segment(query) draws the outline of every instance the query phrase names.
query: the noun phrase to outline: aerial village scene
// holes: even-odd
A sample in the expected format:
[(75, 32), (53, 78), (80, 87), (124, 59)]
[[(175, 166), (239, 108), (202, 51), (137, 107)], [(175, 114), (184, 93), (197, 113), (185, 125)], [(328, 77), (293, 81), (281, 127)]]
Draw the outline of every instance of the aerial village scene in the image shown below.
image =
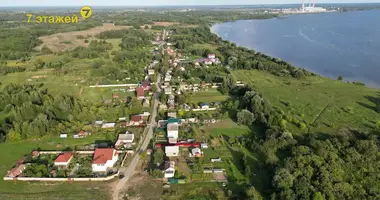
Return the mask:
[[(83, 140), (90, 141), (93, 136), (99, 134), (105, 134), (110, 135), (109, 140), (103, 141), (93, 141), (86, 145), (54, 151), (47, 149), (36, 148), (32, 151), (28, 152), (10, 167), (3, 180), (36, 181), (101, 181), (116, 178), (122, 179), (126, 176), (132, 175), (127, 169), (136, 167), (130, 165), (137, 156), (139, 165), (150, 177), (166, 184), (182, 184), (195, 181), (206, 181), (219, 182), (224, 185), (227, 181), (227, 174), (226, 169), (232, 161), (232, 156), (224, 143), (228, 141), (239, 142), (240, 136), (231, 139), (222, 134), (232, 125), (239, 126), (218, 111), (219, 103), (227, 98), (227, 94), (222, 94), (219, 90), (223, 82), (216, 77), (208, 77), (209, 81), (202, 81), (199, 77), (204, 75), (198, 73), (199, 69), (215, 68), (221, 63), (215, 53), (209, 52), (205, 58), (188, 54), (184, 55), (168, 41), (173, 31), (163, 30), (156, 33), (150, 50), (153, 56), (152, 63), (145, 67), (144, 79), (136, 83), (105, 85), (93, 85), (88, 87), (108, 90), (110, 98), (104, 100), (103, 104), (112, 104), (116, 102), (127, 103), (131, 101), (139, 101), (141, 105), (139, 114), (127, 116), (119, 116), (118, 121), (107, 121), (103, 119), (99, 119), (74, 132), (68, 133), (57, 133), (57, 138), (62, 141), (69, 140)], [(242, 128), (241, 133), (247, 132), (247, 128)], [(239, 81), (236, 85), (244, 85)], [(198, 76), (191, 77), (193, 73)], [(126, 80), (132, 80), (129, 76)]]

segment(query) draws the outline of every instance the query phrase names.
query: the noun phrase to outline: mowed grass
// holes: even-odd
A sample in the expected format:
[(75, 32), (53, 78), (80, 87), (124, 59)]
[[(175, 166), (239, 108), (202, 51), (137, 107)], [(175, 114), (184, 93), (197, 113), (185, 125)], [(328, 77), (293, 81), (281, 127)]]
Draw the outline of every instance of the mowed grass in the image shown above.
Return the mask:
[(190, 97), (190, 101), (193, 103), (206, 102), (208, 103), (213, 102), (220, 102), (225, 100), (229, 97), (226, 95), (224, 95), (220, 93), (217, 89), (209, 89), (206, 91), (201, 91), (193, 93)]
[[(310, 128), (310, 132), (315, 132), (332, 133), (338, 129), (350, 127), (367, 129), (377, 121), (380, 120), (380, 114), (375, 111), (375, 101), (380, 99), (380, 95), (379, 90), (365, 87), (321, 77), (308, 77), (302, 80), (286, 77), (278, 77), (265, 72), (254, 70), (240, 70), (232, 72), (236, 79), (250, 85), (257, 87), (259, 92), (275, 106), (284, 111), (284, 114), (305, 122), (309, 125), (316, 121)], [(291, 132), (296, 133), (308, 132), (308, 129), (302, 130), (288, 122), (288, 128)]]
[[(101, 200), (109, 198), (107, 191), (107, 183), (100, 182), (72, 183), (54, 182), (56, 183), (36, 182), (6, 181), (0, 178), (0, 199), (21, 199), (44, 199), (48, 200), (63, 199), (97, 199)], [(0, 172), (1, 176), (5, 176), (8, 170), (24, 155), (29, 153), (34, 149), (39, 147), (44, 150), (61, 150), (67, 147), (73, 148), (78, 145), (92, 144), (96, 139), (105, 140), (105, 135), (98, 135), (92, 135), (83, 139), (75, 139), (69, 138), (65, 139), (53, 138), (49, 138), (37, 140), (31, 140), (19, 142), (6, 142), (0, 144), (0, 150), (2, 153), (0, 165)]]

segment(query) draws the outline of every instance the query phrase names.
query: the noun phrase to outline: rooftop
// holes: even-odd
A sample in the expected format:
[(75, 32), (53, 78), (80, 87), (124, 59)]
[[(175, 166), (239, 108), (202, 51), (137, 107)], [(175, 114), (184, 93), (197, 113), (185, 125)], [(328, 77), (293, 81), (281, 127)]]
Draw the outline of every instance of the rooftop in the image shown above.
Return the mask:
[(114, 148), (109, 148), (99, 149), (100, 148), (96, 149), (95, 150), (92, 164), (107, 164), (105, 163), (109, 160), (112, 160), (113, 158), (117, 153)]
[(68, 162), (71, 158), (73, 156), (71, 152), (64, 152), (64, 153), (59, 155), (55, 160), (54, 162)]

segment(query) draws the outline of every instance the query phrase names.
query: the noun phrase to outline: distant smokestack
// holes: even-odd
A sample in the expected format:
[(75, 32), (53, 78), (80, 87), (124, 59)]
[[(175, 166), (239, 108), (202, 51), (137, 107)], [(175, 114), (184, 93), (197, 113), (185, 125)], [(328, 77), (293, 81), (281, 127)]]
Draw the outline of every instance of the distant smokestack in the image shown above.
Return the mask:
[(302, 9), (302, 13), (304, 10), (304, 0), (302, 0), (302, 8), (301, 6)]

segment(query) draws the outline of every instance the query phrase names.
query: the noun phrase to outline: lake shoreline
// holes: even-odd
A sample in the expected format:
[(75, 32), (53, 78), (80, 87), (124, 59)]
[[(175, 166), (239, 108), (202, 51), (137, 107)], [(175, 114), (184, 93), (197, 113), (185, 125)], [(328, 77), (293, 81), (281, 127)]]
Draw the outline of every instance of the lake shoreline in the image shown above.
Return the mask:
[[(255, 20), (257, 19), (250, 19), (246, 20), (241, 20), (231, 21), (227, 22), (215, 23), (210, 26), (210, 31), (211, 33), (216, 35), (224, 41), (228, 41), (236, 44), (236, 46), (247, 48), (256, 52), (261, 52), (259, 53), (264, 54), (274, 58), (278, 58), (296, 67), (297, 68), (303, 68), (310, 72), (311, 72), (318, 75), (319, 76), (325, 77), (333, 80), (337, 80), (338, 77), (341, 76), (343, 77), (343, 82), (354, 84), (353, 82), (360, 82), (365, 84), (365, 87), (378, 89), (380, 88), (380, 84), (376, 82), (371, 81), (370, 79), (364, 80), (359, 77), (352, 77), (341, 75), (337, 75), (336, 77), (331, 75), (327, 75), (320, 72), (320, 71), (324, 69), (319, 70), (315, 70), (311, 69), (314, 67), (308, 67), (308, 65), (302, 64), (304, 65), (300, 65), (293, 61), (293, 62), (278, 56), (272, 55), (270, 54), (272, 53), (265, 52), (255, 48), (249, 47), (249, 45), (242, 45), (238, 44), (234, 41), (229, 39), (226, 39), (220, 34), (215, 30), (218, 25), (229, 23), (243, 22), (258, 21), (262, 21), (261, 19)], [(264, 19), (267, 21), (271, 20), (278, 19), (277, 17), (275, 17), (268, 19)], [(287, 17), (292, 16), (294, 15), (282, 15), (282, 17)], [(347, 12), (335, 12), (338, 13), (349, 13)], [(320, 14), (315, 14), (317, 15), (326, 14), (324, 13), (318, 13)], [(241, 32), (245, 32), (241, 29), (240, 28)], [(324, 57), (321, 56), (322, 60)], [(364, 12), (362, 11), (357, 11), (360, 12)], [(304, 66), (305, 67), (300, 67), (300, 66)], [(349, 73), (351, 72), (346, 72)]]

